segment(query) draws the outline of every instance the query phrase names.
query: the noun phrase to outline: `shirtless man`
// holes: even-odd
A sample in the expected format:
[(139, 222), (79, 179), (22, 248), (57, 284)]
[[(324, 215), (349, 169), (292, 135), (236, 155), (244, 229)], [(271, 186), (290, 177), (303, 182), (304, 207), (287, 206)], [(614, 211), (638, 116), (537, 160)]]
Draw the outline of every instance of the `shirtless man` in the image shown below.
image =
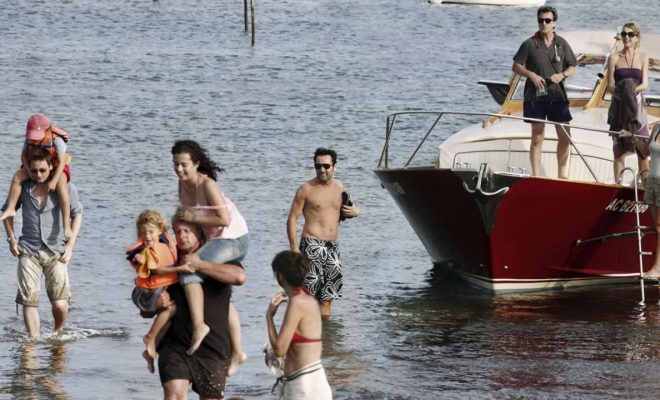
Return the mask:
[[(314, 165), (316, 173), (316, 177), (307, 181), (299, 187), (293, 200), (287, 222), (287, 232), (291, 250), (305, 255), (310, 262), (309, 270), (305, 278), (305, 286), (319, 301), (322, 315), (329, 318), (331, 307), (331, 301), (342, 298), (342, 291), (343, 281), (337, 240), (340, 217), (353, 218), (359, 216), (359, 211), (355, 206), (342, 205), (342, 194), (344, 187), (342, 182), (333, 178), (336, 165), (337, 153), (333, 150), (318, 147), (314, 154)], [(300, 245), (296, 243), (297, 233), (297, 220), (302, 212), (304, 219), (304, 224), (302, 232)]]

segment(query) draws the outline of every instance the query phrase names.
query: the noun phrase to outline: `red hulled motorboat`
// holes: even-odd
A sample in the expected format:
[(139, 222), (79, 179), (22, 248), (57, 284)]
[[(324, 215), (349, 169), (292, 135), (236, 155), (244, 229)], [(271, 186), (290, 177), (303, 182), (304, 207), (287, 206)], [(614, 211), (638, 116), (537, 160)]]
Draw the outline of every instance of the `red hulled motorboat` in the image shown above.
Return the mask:
[[(453, 112), (414, 112), (394, 114), (388, 117), (386, 141), (375, 174), (402, 211), (436, 264), (455, 272), (472, 284), (494, 292), (533, 290), (631, 281), (640, 275), (640, 258), (647, 269), (652, 264), (656, 237), (648, 207), (640, 201), (644, 191), (636, 190), (639, 179), (636, 156), (628, 155), (620, 184), (615, 184), (612, 161), (612, 139), (606, 123), (610, 100), (604, 76), (608, 56), (620, 46), (620, 39), (607, 32), (578, 32), (562, 34), (570, 43), (578, 59), (578, 74), (567, 86), (573, 120), (571, 124), (571, 153), (569, 157), (569, 179), (563, 180), (546, 177), (556, 172), (556, 134), (548, 124), (543, 148), (542, 165), (545, 177), (529, 176), (530, 127), (521, 118), (524, 79), (514, 74), (509, 82), (510, 88), (499, 114), (488, 114)], [(654, 130), (660, 127), (660, 35), (645, 34), (643, 49), (649, 56), (649, 86), (646, 97), (649, 120)], [(426, 122), (430, 127), (410, 158), (399, 167), (390, 167), (398, 147), (411, 146), (406, 137), (394, 133), (408, 132)], [(435, 132), (446, 138), (426, 163), (418, 161), (425, 156), (422, 147)], [(449, 135), (442, 127), (462, 124), (456, 119), (482, 121)]]

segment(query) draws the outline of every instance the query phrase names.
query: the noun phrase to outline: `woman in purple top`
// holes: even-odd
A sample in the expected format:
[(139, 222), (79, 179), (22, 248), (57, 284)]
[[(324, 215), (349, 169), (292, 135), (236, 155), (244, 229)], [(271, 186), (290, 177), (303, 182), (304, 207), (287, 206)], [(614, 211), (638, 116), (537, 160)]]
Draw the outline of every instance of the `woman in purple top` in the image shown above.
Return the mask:
[[(620, 34), (623, 48), (610, 56), (608, 64), (608, 90), (613, 94), (617, 83), (628, 78), (632, 79), (635, 84), (634, 92), (637, 99), (638, 110), (637, 121), (641, 123), (641, 128), (636, 132), (631, 132), (636, 135), (649, 136), (646, 114), (645, 100), (643, 94), (648, 85), (648, 59), (647, 54), (637, 51), (641, 40), (641, 31), (639, 25), (634, 22), (629, 22), (624, 25)], [(615, 139), (614, 150), (614, 172), (615, 182), (617, 182), (624, 167), (624, 162), (626, 150), (620, 140)], [(648, 142), (636, 140), (635, 150), (638, 156), (639, 170), (648, 170), (649, 166)]]

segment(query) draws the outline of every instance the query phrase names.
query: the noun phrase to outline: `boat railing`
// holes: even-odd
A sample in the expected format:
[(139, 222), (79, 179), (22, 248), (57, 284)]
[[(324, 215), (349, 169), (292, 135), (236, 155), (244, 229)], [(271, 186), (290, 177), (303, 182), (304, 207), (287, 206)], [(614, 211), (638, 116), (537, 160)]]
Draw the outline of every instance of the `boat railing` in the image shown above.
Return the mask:
[[(397, 120), (398, 117), (404, 115), (434, 115), (435, 119), (413, 152), (403, 166), (403, 168), (408, 168), (419, 152), (437, 125), (444, 116), (449, 115), (472, 117), (481, 117), (491, 119), (506, 119), (533, 122), (538, 122), (558, 126), (566, 135), (566, 128), (597, 132), (611, 136), (616, 136), (620, 133), (607, 130), (574, 124), (568, 124), (519, 116), (491, 113), (466, 112), (458, 111), (406, 111), (391, 114), (387, 116), (386, 125), (386, 136), (384, 145), (379, 160), (377, 167), (379, 169), (389, 169), (389, 149)], [(567, 136), (571, 147), (582, 161), (593, 178), (596, 183), (600, 182), (595, 172), (577, 145), (572, 139), (570, 135)]]

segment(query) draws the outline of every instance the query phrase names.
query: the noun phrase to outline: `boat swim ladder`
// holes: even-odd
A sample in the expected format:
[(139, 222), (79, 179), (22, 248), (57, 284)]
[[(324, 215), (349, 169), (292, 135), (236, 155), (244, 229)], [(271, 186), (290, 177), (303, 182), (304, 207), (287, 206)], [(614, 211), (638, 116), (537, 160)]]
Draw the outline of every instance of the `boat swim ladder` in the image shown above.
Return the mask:
[(654, 252), (642, 251), (642, 239), (645, 234), (642, 231), (642, 229), (649, 229), (653, 227), (641, 226), (640, 219), (640, 213), (638, 189), (638, 182), (642, 174), (649, 171), (645, 170), (641, 170), (636, 174), (632, 168), (626, 167), (621, 171), (620, 178), (621, 179), (626, 171), (632, 173), (634, 177), (633, 182), (635, 201), (635, 206), (636, 224), (635, 229), (637, 238), (638, 252), (638, 256), (640, 272), (639, 278), (640, 282), (641, 300), (639, 305), (645, 305), (644, 275), (643, 256), (654, 255)]

